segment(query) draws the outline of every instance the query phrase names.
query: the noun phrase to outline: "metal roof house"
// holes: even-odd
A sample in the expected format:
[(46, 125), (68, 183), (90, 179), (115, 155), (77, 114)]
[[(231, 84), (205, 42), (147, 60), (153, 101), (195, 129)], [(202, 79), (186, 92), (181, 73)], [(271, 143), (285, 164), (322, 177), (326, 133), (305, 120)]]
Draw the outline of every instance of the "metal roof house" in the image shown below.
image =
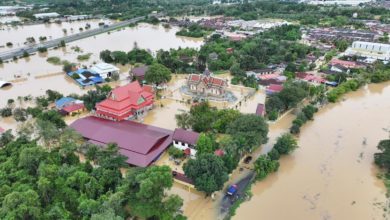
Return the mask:
[(195, 147), (199, 137), (199, 133), (193, 131), (189, 131), (184, 129), (178, 128), (176, 128), (173, 134), (173, 146), (179, 149), (185, 151), (189, 151), (186, 149), (189, 149), (190, 155), (191, 157), (195, 157), (196, 153), (196, 151)]
[(112, 76), (114, 74), (119, 74), (119, 68), (116, 67), (116, 66), (106, 63), (100, 63), (90, 68), (90, 70), (98, 74), (104, 79), (105, 79)]
[(167, 149), (172, 142), (172, 131), (165, 129), (132, 121), (124, 121), (116, 122), (91, 116), (79, 119), (78, 119), (69, 126), (78, 132), (90, 143), (103, 147), (110, 143), (116, 143), (119, 148), (119, 153), (128, 158), (127, 163), (134, 166), (144, 167), (148, 166), (158, 159), (161, 154)]
[(33, 16), (37, 19), (53, 18), (59, 17), (61, 15), (55, 12), (50, 12), (52, 13), (42, 13), (34, 14)]
[(0, 79), (0, 88), (4, 88), (5, 87), (13, 85), (12, 84), (8, 82), (2, 81)]

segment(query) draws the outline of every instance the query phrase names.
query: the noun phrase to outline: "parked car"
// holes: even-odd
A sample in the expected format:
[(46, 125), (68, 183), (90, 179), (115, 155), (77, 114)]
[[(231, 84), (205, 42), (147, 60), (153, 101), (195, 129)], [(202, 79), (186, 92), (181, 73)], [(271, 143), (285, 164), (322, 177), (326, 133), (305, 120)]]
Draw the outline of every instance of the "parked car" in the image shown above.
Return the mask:
[(232, 196), (233, 196), (237, 193), (238, 189), (237, 185), (233, 184), (235, 185), (231, 185), (228, 189), (226, 193), (227, 195)]

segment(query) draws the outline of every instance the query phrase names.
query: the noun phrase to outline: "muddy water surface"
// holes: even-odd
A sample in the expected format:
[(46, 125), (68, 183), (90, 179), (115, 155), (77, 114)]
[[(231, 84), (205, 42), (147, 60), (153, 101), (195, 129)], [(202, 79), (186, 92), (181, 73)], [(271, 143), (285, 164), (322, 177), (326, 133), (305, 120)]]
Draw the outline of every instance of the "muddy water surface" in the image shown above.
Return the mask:
[[(299, 148), (290, 156), (282, 157), (281, 166), (277, 173), (256, 184), (252, 188), (253, 196), (251, 200), (241, 205), (233, 219), (245, 220), (250, 219), (282, 220), (287, 219), (359, 219), (363, 220), (374, 219), (388, 219), (388, 215), (383, 211), (387, 203), (385, 196), (385, 189), (381, 180), (376, 177), (378, 171), (373, 163), (373, 155), (376, 151), (376, 146), (379, 141), (389, 136), (390, 124), (390, 83), (385, 84), (371, 85), (346, 96), (345, 101), (335, 104), (331, 104), (317, 113), (314, 120), (303, 127), (299, 140)], [(279, 133), (290, 125), (286, 124), (278, 129), (276, 124), (270, 128), (271, 143), (277, 135), (272, 135), (275, 131)]]

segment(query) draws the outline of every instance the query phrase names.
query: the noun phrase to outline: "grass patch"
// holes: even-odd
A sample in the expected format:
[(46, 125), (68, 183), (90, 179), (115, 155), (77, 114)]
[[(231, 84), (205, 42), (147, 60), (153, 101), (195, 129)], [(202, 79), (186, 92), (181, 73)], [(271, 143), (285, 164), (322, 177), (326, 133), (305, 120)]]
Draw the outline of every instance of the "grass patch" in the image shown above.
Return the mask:
[(50, 57), (45, 60), (49, 63), (56, 65), (61, 65), (61, 59), (58, 57)]
[(92, 54), (93, 53), (89, 53), (85, 54), (79, 55), (77, 57), (77, 60), (81, 61), (85, 61), (90, 59), (90, 57)]

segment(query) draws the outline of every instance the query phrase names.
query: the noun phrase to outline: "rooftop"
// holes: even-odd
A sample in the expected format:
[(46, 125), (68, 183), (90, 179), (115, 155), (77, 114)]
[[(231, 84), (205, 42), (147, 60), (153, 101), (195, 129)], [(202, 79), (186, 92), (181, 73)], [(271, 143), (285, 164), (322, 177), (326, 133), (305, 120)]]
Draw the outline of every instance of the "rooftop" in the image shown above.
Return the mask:
[(111, 72), (120, 71), (118, 70), (120, 69), (115, 66), (107, 63), (101, 63), (97, 64), (91, 68), (91, 70), (100, 74), (100, 73)]
[(192, 145), (196, 145), (197, 142), (199, 137), (199, 133), (179, 128), (176, 128), (173, 134), (173, 140), (178, 141), (185, 143), (191, 144)]
[(128, 158), (127, 163), (137, 166), (145, 167), (151, 164), (172, 142), (172, 131), (165, 129), (132, 121), (124, 121), (116, 122), (95, 117), (91, 116), (83, 118), (74, 121), (70, 126), (78, 132), (91, 143), (104, 146), (109, 143), (114, 143), (118, 144), (119, 150), (120, 153)]

